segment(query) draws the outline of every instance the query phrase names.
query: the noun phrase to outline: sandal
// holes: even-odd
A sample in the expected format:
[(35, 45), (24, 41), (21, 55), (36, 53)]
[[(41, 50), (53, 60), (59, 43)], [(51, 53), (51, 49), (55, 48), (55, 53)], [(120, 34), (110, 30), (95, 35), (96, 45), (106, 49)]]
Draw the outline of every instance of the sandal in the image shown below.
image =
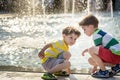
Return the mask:
[(114, 75), (113, 76), (120, 72), (120, 64), (115, 65), (117, 66), (112, 67), (112, 71), (110, 72)]
[(110, 72), (107, 70), (104, 71), (100, 70), (99, 71), (92, 74), (92, 77), (99, 78), (108, 78), (113, 76), (110, 76)]
[(65, 77), (69, 76), (69, 73), (68, 75), (66, 71), (60, 71), (53, 74), (56, 76), (65, 76)]
[(50, 73), (45, 73), (41, 78), (44, 80), (57, 80), (57, 78)]

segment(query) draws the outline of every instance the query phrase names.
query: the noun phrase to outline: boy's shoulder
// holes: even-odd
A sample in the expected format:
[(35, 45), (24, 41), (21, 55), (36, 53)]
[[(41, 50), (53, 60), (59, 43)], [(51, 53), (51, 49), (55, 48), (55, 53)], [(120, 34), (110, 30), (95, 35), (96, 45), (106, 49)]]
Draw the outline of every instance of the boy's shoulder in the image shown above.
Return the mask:
[(94, 34), (97, 34), (102, 35), (109, 34), (107, 32), (101, 29), (96, 29), (98, 30), (95, 30)]
[(63, 43), (63, 40), (56, 40), (52, 41), (53, 45), (55, 43)]

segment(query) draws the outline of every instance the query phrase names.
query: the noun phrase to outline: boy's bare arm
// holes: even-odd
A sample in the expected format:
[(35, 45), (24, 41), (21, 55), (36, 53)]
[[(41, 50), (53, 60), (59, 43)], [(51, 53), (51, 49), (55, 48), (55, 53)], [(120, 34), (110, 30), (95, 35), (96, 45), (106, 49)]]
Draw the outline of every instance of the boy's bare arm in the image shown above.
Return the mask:
[(38, 55), (40, 58), (44, 58), (44, 52), (47, 48), (52, 47), (52, 44), (50, 43), (48, 44), (46, 44), (41, 50)]
[(82, 56), (84, 56), (85, 53), (88, 52), (88, 49), (86, 49), (82, 52)]

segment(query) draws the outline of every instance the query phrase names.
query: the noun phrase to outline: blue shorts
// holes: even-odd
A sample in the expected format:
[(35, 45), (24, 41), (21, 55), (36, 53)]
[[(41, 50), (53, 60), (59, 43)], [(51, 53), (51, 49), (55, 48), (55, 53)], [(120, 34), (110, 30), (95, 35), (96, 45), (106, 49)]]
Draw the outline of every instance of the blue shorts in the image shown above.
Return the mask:
[(65, 59), (64, 60), (63, 54), (65, 53), (61, 53), (57, 58), (50, 58), (44, 63), (42, 65), (45, 70), (48, 71), (57, 65), (63, 63)]

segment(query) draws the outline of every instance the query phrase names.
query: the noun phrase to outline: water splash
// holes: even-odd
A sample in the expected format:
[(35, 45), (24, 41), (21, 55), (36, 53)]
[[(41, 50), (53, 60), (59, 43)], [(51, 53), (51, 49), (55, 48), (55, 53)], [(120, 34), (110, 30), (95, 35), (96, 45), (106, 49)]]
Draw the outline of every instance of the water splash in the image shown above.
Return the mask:
[[(28, 67), (39, 68), (41, 65), (40, 61), (38, 57), (38, 53), (43, 45), (57, 39), (61, 39), (61, 32), (64, 27), (71, 25), (75, 26), (76, 28), (80, 27), (78, 26), (78, 22), (86, 15), (83, 13), (79, 14), (75, 14), (73, 18), (72, 17), (71, 15), (66, 15), (68, 16), (62, 15), (46, 15), (45, 25), (43, 22), (43, 15), (39, 15), (32, 17), (26, 16), (19, 18), (17, 17), (9, 19), (5, 18), (6, 19), (1, 19), (0, 24), (1, 22), (0, 29), (0, 65), (11, 65)], [(90, 66), (87, 61), (89, 55), (85, 56), (87, 57), (83, 57), (82, 58), (81, 53), (84, 49), (93, 45), (91, 37), (89, 38), (83, 34), (83, 31), (79, 28), (82, 34), (74, 46), (70, 47), (72, 55), (71, 59), (70, 60), (72, 64), (72, 68), (74, 69), (75, 67), (78, 71), (79, 70), (83, 68), (90, 68)], [(100, 14), (96, 15), (100, 21), (100, 28), (103, 29), (111, 34), (120, 40), (118, 33), (119, 34), (120, 34), (118, 30), (119, 30), (119, 26), (120, 20), (119, 21), (120, 15), (120, 14), (113, 13), (116, 15), (113, 18), (109, 17), (107, 12), (103, 14)], [(83, 62), (84, 60), (84, 64)], [(83, 65), (85, 66), (82, 66)]]

